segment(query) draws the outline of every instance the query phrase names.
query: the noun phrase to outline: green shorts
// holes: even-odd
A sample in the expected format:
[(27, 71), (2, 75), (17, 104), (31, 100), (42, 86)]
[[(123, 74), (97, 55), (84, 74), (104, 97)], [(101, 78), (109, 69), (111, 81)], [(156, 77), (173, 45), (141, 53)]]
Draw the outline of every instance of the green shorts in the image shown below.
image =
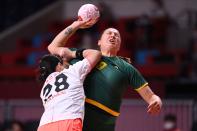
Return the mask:
[(94, 106), (87, 103), (85, 105), (85, 114), (83, 126), (83, 131), (114, 131), (115, 129), (115, 125), (117, 117), (113, 116), (98, 108)]

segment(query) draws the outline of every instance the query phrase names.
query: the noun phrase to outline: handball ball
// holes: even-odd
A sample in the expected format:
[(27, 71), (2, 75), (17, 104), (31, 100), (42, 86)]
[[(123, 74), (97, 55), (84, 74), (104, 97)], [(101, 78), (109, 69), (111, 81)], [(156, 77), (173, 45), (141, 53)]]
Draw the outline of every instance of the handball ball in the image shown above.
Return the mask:
[(87, 25), (91, 25), (95, 24), (100, 16), (99, 10), (98, 9), (95, 5), (91, 4), (85, 4), (81, 6), (78, 11), (78, 18), (82, 20), (87, 20), (91, 19), (87, 24)]

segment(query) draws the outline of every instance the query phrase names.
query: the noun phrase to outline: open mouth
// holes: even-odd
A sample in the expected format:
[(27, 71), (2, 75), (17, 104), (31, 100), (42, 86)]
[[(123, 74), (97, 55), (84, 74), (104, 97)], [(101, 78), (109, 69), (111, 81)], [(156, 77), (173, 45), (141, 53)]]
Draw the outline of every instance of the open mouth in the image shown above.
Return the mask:
[(115, 44), (116, 43), (115, 39), (109, 39), (109, 41), (111, 44)]

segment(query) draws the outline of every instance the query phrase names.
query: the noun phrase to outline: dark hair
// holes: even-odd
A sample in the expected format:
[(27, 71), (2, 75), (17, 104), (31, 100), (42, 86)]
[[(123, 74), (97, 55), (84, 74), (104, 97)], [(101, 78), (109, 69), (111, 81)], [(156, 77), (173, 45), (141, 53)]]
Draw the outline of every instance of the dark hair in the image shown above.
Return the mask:
[(11, 125), (12, 123), (12, 127), (11, 127), (13, 131), (13, 126), (16, 125), (18, 125), (21, 130), (24, 131), (24, 127), (25, 127), (23, 123), (20, 121), (15, 120), (13, 121), (12, 121)]
[(24, 123), (21, 123), (23, 122), (16, 120), (12, 120), (14, 121), (4, 121), (2, 126), (1, 124), (0, 130), (2, 131), (5, 131), (10, 130), (8, 131), (13, 130), (13, 126), (16, 125), (18, 125), (21, 130), (24, 131), (25, 125), (24, 127)]
[(58, 64), (59, 63), (63, 64), (62, 58), (56, 55), (48, 54), (46, 55), (44, 55), (41, 59), (39, 63), (39, 70), (38, 68), (39, 72), (39, 76), (38, 79), (40, 82), (44, 82), (49, 75), (54, 72), (55, 72), (56, 68), (56, 67)]
[(175, 115), (171, 114), (167, 114), (164, 118), (164, 121), (171, 121), (176, 122), (176, 120), (177, 120)]

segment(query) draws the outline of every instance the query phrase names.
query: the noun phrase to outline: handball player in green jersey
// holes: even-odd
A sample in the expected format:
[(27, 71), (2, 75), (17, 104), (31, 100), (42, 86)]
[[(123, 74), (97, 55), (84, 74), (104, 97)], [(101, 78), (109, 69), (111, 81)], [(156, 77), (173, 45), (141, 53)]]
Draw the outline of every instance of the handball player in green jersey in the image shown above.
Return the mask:
[[(117, 118), (120, 114), (120, 109), (121, 103), (123, 96), (125, 90), (130, 86), (140, 94), (142, 98), (148, 103), (147, 110), (148, 114), (157, 114), (160, 112), (162, 104), (161, 99), (152, 91), (148, 85), (148, 83), (139, 72), (138, 70), (126, 61), (119, 57), (117, 55), (121, 45), (121, 38), (120, 34), (118, 30), (114, 28), (108, 28), (102, 33), (101, 37), (98, 41), (98, 45), (102, 53), (102, 57), (100, 62), (97, 65), (90, 73), (86, 78), (84, 82), (84, 87), (86, 98), (85, 111), (85, 115), (83, 127), (83, 131), (115, 131), (115, 125)], [(67, 41), (72, 34), (77, 30), (82, 27), (81, 20), (75, 21), (61, 32), (58, 35), (52, 43), (48, 46), (48, 50), (53, 54), (57, 54), (63, 57), (65, 52), (68, 51), (64, 47)], [(74, 59), (69, 63), (72, 64), (80, 60)]]

